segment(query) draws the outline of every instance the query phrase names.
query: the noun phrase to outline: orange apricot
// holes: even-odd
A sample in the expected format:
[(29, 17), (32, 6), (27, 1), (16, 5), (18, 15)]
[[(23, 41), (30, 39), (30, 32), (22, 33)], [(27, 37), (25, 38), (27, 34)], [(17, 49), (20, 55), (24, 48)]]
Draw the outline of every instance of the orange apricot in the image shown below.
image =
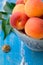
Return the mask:
[(26, 1), (28, 0), (24, 0), (24, 3), (28, 2)]
[(40, 17), (41, 16), (43, 11), (42, 2), (41, 0), (27, 0), (26, 4), (25, 5), (25, 12), (28, 17), (34, 17), (35, 16)]
[(16, 13), (14, 12), (19, 12), (24, 13), (25, 9), (24, 11), (24, 4), (20, 4), (16, 5), (13, 9), (12, 14)]
[(43, 38), (43, 20), (39, 18), (33, 17), (34, 18), (30, 18), (25, 25), (25, 31), (27, 35), (31, 37), (36, 39), (40, 39)]
[(20, 30), (24, 29), (26, 23), (28, 18), (25, 14), (26, 13), (16, 12), (15, 13), (11, 15), (10, 20), (10, 24), (12, 27), (17, 29)]
[(24, 4), (24, 0), (16, 0), (16, 4)]

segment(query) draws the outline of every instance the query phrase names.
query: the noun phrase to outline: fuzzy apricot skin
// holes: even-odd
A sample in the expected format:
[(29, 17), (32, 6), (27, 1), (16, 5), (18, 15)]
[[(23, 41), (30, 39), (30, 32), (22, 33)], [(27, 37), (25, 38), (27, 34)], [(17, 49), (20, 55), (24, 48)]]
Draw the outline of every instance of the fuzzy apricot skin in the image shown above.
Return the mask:
[(30, 18), (25, 25), (25, 33), (29, 36), (36, 39), (40, 39), (43, 38), (43, 19), (32, 17), (34, 18)]
[(15, 12), (12, 16), (11, 14), (10, 21), (10, 26), (11, 24), (12, 28), (16, 28), (16, 29), (20, 30), (24, 29), (24, 27), (27, 21), (28, 17), (23, 13), (19, 12)]
[(24, 13), (25, 9), (24, 11), (24, 4), (20, 4), (16, 5), (13, 9), (12, 14), (16, 13), (14, 12), (19, 12)]
[(24, 4), (24, 0), (16, 0), (16, 5), (19, 4)]
[(40, 17), (42, 15), (43, 11), (42, 1), (40, 0), (27, 0), (27, 2), (25, 4), (25, 12), (28, 17), (34, 17), (35, 16)]
[(28, 0), (24, 0), (24, 3), (28, 2), (26, 1)]

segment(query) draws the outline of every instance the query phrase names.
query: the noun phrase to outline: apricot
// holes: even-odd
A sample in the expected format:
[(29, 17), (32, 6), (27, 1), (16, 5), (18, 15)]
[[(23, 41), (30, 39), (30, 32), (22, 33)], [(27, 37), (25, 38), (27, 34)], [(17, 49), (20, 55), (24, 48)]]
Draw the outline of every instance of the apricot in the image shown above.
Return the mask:
[(16, 4), (24, 4), (24, 0), (16, 0)]
[(25, 12), (28, 17), (34, 17), (35, 16), (40, 17), (42, 14), (43, 10), (42, 1), (40, 0), (27, 0), (27, 2), (25, 4)]
[(43, 7), (43, 3), (42, 1), (42, 5)]
[(23, 13), (19, 12), (15, 12), (15, 13), (11, 15), (10, 20), (10, 25), (14, 28), (19, 29), (17, 30), (22, 30), (24, 27), (27, 21), (28, 17)]
[(43, 20), (39, 18), (33, 17), (34, 18), (30, 18), (25, 25), (25, 31), (27, 35), (31, 37), (36, 39), (40, 39), (43, 38)]
[(20, 4), (16, 5), (13, 9), (12, 14), (16, 13), (14, 12), (19, 12), (24, 13), (25, 9), (24, 11), (24, 4)]
[(24, 0), (24, 3), (28, 2), (26, 1), (28, 0)]

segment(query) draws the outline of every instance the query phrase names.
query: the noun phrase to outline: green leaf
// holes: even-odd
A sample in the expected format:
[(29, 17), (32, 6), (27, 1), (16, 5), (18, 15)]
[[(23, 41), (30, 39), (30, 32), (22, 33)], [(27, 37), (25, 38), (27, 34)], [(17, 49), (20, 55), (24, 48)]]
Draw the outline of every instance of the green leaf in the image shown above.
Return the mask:
[(6, 3), (4, 7), (5, 12), (9, 13), (10, 14), (11, 14), (13, 9), (15, 5), (15, 3), (11, 3), (7, 2)]
[(0, 11), (0, 20), (2, 20), (8, 18), (8, 14), (9, 13), (5, 12)]
[(2, 11), (0, 11), (0, 12), (0, 13), (5, 15), (9, 13)]
[(2, 20), (0, 20), (0, 30), (2, 30)]
[(10, 25), (6, 25), (5, 28), (5, 36), (6, 36), (10, 33), (11, 29)]
[(10, 33), (12, 29), (9, 23), (9, 17), (7, 20), (3, 20), (2, 23), (2, 28), (5, 34), (5, 37)]
[(10, 23), (10, 16), (15, 5), (15, 3), (9, 3), (7, 1), (4, 7), (4, 11), (0, 11), (0, 20), (2, 20), (2, 28), (4, 32), (5, 36), (5, 39), (6, 37), (9, 33), (13, 31), (12, 26), (11, 28), (9, 21)]

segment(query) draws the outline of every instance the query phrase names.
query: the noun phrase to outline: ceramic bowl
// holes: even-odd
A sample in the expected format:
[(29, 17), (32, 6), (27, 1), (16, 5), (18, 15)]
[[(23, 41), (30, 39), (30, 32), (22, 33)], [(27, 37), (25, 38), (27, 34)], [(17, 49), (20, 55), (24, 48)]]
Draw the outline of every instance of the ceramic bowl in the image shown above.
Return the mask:
[(20, 38), (28, 47), (30, 49), (34, 51), (43, 51), (43, 40), (40, 40), (34, 39), (30, 37), (25, 34), (18, 31), (19, 30), (14, 29), (14, 31)]

